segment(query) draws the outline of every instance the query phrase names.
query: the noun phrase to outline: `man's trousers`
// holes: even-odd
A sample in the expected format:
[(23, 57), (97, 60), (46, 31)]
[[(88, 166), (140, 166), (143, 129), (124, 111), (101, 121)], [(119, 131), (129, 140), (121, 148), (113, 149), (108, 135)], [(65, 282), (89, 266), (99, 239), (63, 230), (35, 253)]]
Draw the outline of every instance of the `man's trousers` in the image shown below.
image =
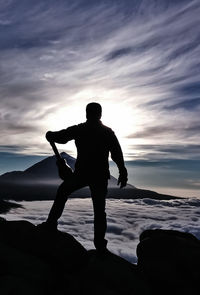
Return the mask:
[(106, 179), (100, 180), (102, 179), (89, 180), (89, 181), (81, 177), (74, 173), (72, 177), (71, 177), (69, 181), (65, 181), (59, 186), (55, 200), (48, 216), (47, 223), (54, 225), (57, 224), (57, 221), (61, 216), (65, 206), (66, 201), (67, 201), (70, 194), (77, 190), (86, 186), (89, 186), (93, 203), (94, 217), (94, 244), (97, 250), (101, 250), (106, 248), (107, 242), (105, 239), (105, 235), (107, 226), (106, 215), (105, 209), (106, 201), (105, 202), (107, 192), (108, 180)]

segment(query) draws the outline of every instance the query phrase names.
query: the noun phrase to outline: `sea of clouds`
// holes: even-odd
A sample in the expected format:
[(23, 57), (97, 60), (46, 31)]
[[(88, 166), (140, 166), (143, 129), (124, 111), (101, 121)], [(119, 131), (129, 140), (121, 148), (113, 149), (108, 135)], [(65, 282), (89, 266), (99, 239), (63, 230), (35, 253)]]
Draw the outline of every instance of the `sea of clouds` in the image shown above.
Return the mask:
[[(108, 225), (106, 237), (108, 241), (108, 246), (109, 250), (133, 263), (137, 263), (136, 248), (139, 241), (139, 236), (145, 229), (173, 229), (191, 233), (200, 239), (200, 200), (188, 198), (167, 201), (161, 200), (146, 199), (128, 200), (107, 200), (107, 217)], [(73, 235), (74, 237), (88, 249), (94, 248), (93, 243), (93, 211), (91, 199), (70, 199), (66, 205), (65, 209), (62, 216), (59, 221), (59, 229)], [(32, 201), (34, 202), (21, 201), (22, 208), (12, 209), (9, 213), (0, 215), (8, 220), (17, 220), (21, 219), (29, 221), (36, 225), (46, 220), (47, 216), (53, 201)]]

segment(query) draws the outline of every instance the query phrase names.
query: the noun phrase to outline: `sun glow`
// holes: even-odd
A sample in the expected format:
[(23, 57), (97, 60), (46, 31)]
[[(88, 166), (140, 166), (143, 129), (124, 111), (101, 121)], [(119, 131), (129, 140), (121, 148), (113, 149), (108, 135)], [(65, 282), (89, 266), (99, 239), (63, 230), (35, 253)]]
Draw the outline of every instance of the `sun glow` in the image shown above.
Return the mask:
[[(102, 117), (101, 119), (103, 124), (109, 127), (114, 131), (118, 138), (122, 146), (124, 153), (128, 153), (128, 139), (127, 137), (135, 132), (136, 122), (138, 118), (137, 113), (127, 104), (123, 103), (107, 102), (98, 100), (98, 101), (102, 106)], [(68, 127), (77, 124), (81, 123), (86, 121), (86, 115), (85, 110), (86, 106), (90, 101), (85, 102), (80, 102), (77, 104), (74, 103), (65, 107), (60, 108), (55, 110), (55, 112), (49, 115), (45, 125), (47, 126), (47, 130), (57, 131)], [(67, 144), (67, 150), (72, 151), (73, 155), (77, 154), (75, 153), (76, 149), (72, 141)], [(93, 101), (97, 101), (97, 100), (90, 100)]]
[(106, 125), (113, 129), (113, 130), (120, 138), (124, 138), (128, 136), (129, 134), (133, 133), (133, 130), (135, 123), (134, 117), (132, 109), (128, 106), (122, 103), (103, 103), (102, 105), (103, 109), (102, 116), (102, 122)]
[[(134, 128), (136, 119), (134, 115), (133, 111), (129, 106), (122, 103), (112, 103), (105, 102), (101, 103), (102, 107), (102, 117), (101, 119), (104, 125), (106, 125), (111, 128), (116, 132), (119, 137), (124, 138), (135, 131)], [(76, 104), (72, 106), (63, 108), (58, 110), (49, 116), (47, 122), (48, 127), (52, 130), (58, 130), (66, 128), (69, 126), (77, 124), (85, 121), (86, 119), (85, 110), (86, 104)]]

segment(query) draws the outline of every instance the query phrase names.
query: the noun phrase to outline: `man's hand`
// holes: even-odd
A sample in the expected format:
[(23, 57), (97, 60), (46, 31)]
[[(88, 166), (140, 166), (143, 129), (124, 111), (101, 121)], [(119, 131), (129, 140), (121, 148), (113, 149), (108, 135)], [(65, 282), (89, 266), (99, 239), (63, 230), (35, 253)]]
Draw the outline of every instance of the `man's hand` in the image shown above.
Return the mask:
[(127, 170), (124, 166), (122, 170), (121, 168), (119, 171), (119, 175), (118, 182), (117, 184), (121, 186), (119, 187), (122, 188), (126, 186), (128, 179), (127, 177), (128, 173), (127, 175)]
[(53, 134), (53, 132), (49, 131), (46, 133), (46, 137), (47, 141), (52, 142), (53, 142), (52, 136)]

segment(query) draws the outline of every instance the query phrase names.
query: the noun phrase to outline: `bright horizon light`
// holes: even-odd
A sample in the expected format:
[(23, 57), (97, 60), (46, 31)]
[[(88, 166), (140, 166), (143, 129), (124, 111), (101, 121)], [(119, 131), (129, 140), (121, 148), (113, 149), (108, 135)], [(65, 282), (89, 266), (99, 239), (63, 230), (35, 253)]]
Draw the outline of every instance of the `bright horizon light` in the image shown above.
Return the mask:
[[(132, 109), (129, 104), (121, 103), (117, 103), (113, 101), (107, 102), (103, 102), (96, 100), (90, 100), (92, 101), (100, 103), (102, 107), (102, 116), (101, 120), (103, 124), (113, 129), (114, 132), (117, 132), (118, 136), (122, 137), (122, 138), (127, 136), (135, 132), (134, 126), (136, 126), (136, 120), (138, 120)], [(68, 107), (62, 106), (58, 109), (58, 106), (53, 113), (49, 115), (45, 123), (45, 125), (55, 131), (63, 129), (73, 125), (75, 125), (86, 121), (86, 111), (85, 111), (87, 103), (81, 103), (73, 104)]]
[[(87, 104), (92, 101), (100, 103), (102, 107), (102, 116), (101, 120), (103, 124), (111, 128), (115, 133), (119, 140), (124, 152), (128, 151), (128, 144), (129, 140), (127, 138), (128, 136), (136, 131), (136, 127), (139, 120), (138, 116), (130, 106), (126, 103), (110, 101), (106, 102), (98, 99), (90, 99), (89, 102), (73, 104), (67, 107), (61, 107), (54, 110), (56, 111), (49, 115), (45, 123), (47, 130), (56, 131), (67, 128), (67, 127), (81, 123), (86, 121), (86, 113), (85, 109)], [(68, 142), (66, 147), (68, 151), (72, 150), (75, 155), (75, 146), (73, 142), (72, 143)]]

